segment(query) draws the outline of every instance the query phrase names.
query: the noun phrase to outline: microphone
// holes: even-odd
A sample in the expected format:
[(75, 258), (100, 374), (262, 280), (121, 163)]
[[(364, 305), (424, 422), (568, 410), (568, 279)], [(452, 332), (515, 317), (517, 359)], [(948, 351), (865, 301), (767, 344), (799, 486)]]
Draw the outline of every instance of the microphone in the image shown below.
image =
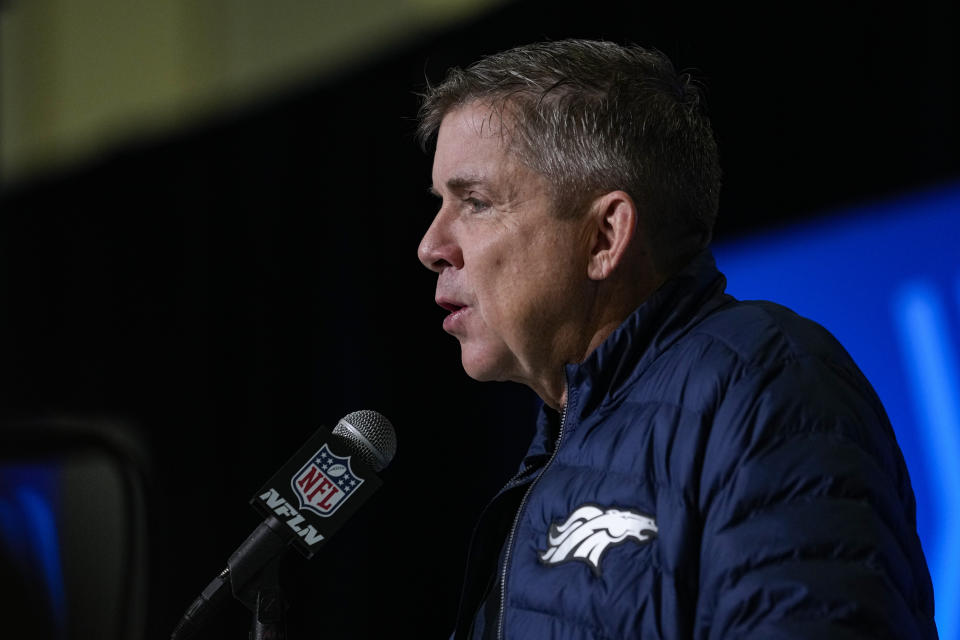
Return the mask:
[(226, 568), (210, 583), (190, 606), (172, 633), (171, 640), (185, 640), (194, 635), (217, 609), (233, 595), (255, 612), (257, 608), (258, 580), (264, 572), (275, 572), (268, 579), (276, 580), (276, 559), (291, 545), (308, 558), (312, 557), (323, 541), (330, 537), (379, 486), (381, 481), (374, 475), (388, 465), (396, 452), (397, 442), (393, 425), (376, 411), (362, 410), (345, 415), (330, 433), (321, 427), (251, 499), (251, 504), (267, 518), (229, 558)]

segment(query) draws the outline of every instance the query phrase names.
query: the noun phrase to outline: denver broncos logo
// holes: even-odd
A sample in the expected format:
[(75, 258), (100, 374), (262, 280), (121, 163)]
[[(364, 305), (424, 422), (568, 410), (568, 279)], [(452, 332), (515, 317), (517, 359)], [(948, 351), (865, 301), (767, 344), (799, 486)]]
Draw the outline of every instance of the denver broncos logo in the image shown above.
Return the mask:
[(632, 539), (640, 544), (652, 541), (657, 535), (658, 529), (654, 518), (632, 510), (605, 509), (595, 504), (586, 504), (579, 507), (561, 524), (552, 523), (548, 537), (548, 549), (540, 553), (540, 561), (548, 566), (576, 560), (590, 564), (595, 575), (600, 576), (600, 561), (603, 554), (607, 549)]

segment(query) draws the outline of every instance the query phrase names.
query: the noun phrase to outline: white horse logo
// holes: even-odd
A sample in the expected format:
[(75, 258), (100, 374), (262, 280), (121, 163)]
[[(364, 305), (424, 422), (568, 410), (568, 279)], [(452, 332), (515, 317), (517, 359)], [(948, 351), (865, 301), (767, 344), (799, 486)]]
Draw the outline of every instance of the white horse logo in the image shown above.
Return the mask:
[(578, 560), (590, 564), (595, 575), (600, 576), (599, 566), (602, 554), (609, 548), (633, 539), (638, 543), (651, 542), (657, 535), (658, 529), (654, 518), (632, 510), (604, 509), (596, 505), (589, 504), (578, 507), (562, 524), (552, 523), (548, 537), (548, 548), (540, 554), (540, 561), (547, 565), (555, 565), (569, 561)]

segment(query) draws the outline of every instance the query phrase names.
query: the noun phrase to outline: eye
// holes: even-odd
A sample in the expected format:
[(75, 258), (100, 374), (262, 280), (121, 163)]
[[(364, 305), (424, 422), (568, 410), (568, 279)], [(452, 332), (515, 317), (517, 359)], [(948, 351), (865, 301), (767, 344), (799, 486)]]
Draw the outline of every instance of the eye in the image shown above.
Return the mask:
[(469, 207), (472, 212), (481, 212), (489, 208), (490, 204), (477, 198), (473, 197), (467, 197), (462, 200)]

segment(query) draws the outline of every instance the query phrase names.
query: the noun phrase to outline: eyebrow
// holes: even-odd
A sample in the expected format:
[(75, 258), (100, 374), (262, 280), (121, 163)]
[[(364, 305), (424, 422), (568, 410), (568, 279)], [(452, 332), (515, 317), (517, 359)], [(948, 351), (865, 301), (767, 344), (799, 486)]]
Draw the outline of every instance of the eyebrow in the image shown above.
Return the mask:
[[(445, 183), (447, 188), (452, 191), (461, 191), (479, 184), (486, 183), (485, 179), (479, 176), (456, 176), (451, 178)], [(437, 197), (442, 197), (433, 184), (428, 189), (429, 193)]]

